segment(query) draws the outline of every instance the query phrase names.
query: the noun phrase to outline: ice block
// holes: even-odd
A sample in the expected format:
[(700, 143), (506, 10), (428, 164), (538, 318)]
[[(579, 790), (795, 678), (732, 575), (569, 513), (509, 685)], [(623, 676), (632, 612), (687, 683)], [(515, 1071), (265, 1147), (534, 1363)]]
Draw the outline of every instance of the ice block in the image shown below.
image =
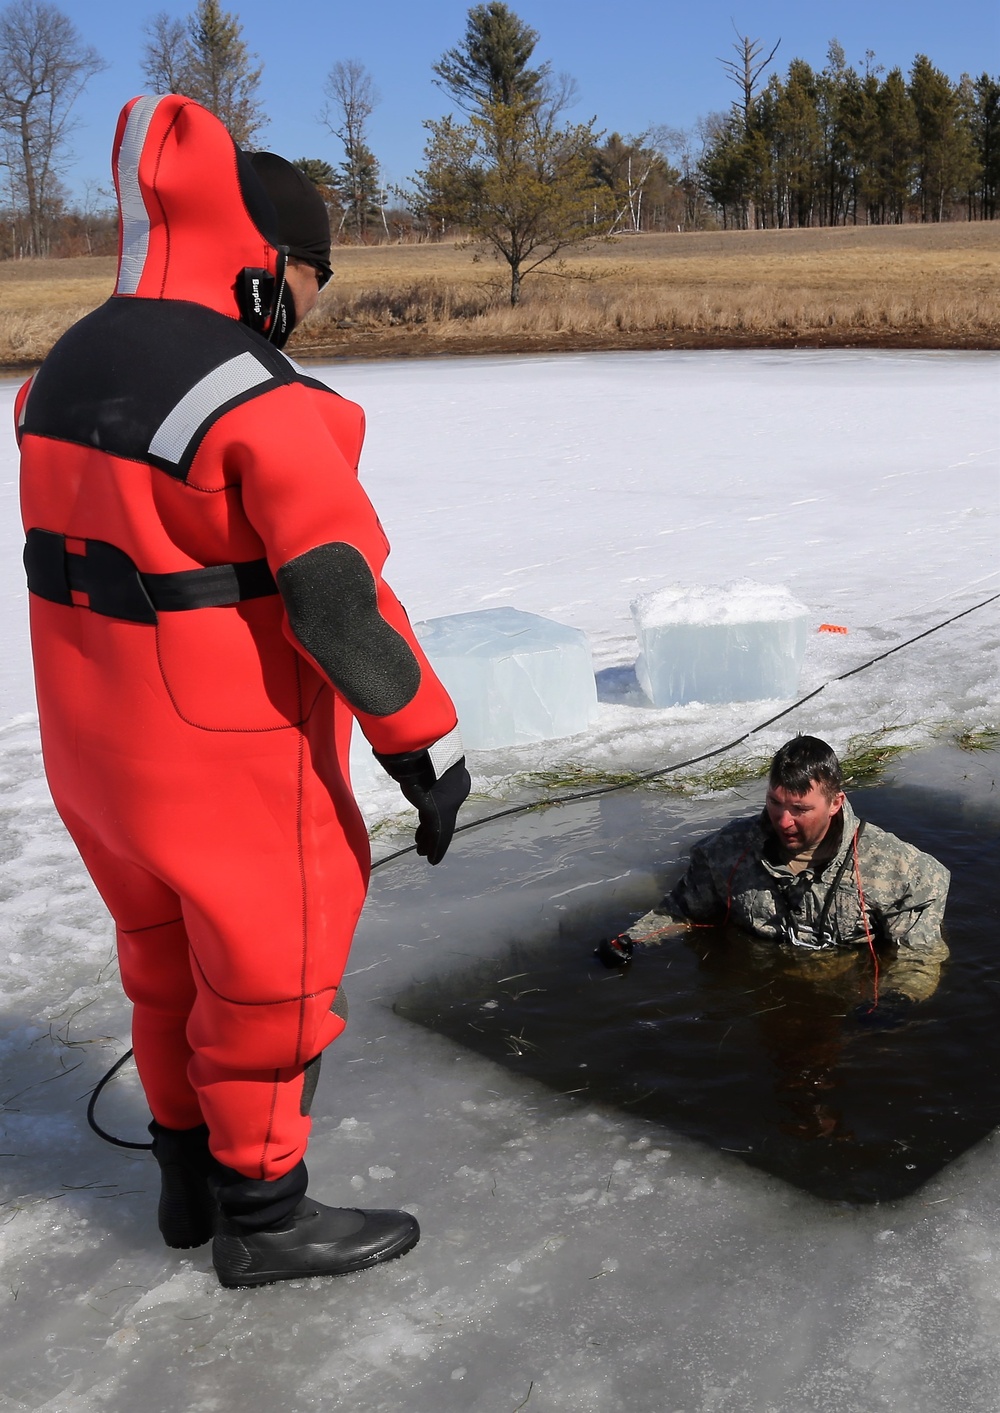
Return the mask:
[(809, 611), (785, 587), (741, 579), (718, 587), (673, 585), (636, 599), (631, 606), (640, 648), (635, 673), (644, 692), (656, 706), (682, 705), (694, 701), (709, 703), (794, 697), (805, 649)]
[(432, 618), (414, 625), (415, 632), (427, 656), (455, 702), (464, 744), (471, 749), (488, 750), (574, 735), (588, 729), (597, 718), (597, 690), (589, 647), (584, 631), (510, 606)]

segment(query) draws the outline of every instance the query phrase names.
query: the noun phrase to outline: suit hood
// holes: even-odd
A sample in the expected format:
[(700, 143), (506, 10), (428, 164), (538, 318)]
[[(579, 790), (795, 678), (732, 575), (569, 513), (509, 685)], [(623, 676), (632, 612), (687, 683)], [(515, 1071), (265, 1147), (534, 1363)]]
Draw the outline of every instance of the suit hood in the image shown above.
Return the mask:
[(277, 214), (253, 168), (220, 121), (200, 105), (181, 95), (133, 98), (121, 112), (116, 132), (112, 165), (121, 218), (116, 296), (191, 301), (238, 320), (242, 314), (239, 291), (247, 268), (281, 279), (284, 256), (277, 239)]

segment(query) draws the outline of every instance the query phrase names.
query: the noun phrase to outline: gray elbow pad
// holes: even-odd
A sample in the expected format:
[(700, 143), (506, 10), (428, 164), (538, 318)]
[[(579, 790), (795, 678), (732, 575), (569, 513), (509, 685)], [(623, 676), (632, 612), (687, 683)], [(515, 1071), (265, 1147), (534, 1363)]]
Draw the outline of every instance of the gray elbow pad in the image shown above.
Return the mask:
[(360, 550), (344, 542), (332, 542), (313, 548), (279, 568), (276, 579), (293, 633), (353, 709), (372, 716), (388, 716), (402, 709), (415, 697), (421, 682), (421, 668), (408, 642), (379, 614), (376, 579)]

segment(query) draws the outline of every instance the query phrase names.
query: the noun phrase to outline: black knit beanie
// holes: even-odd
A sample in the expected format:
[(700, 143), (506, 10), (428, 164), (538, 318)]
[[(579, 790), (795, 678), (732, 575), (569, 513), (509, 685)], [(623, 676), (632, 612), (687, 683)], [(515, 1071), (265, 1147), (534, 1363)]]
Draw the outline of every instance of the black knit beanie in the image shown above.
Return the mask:
[(316, 267), (321, 273), (321, 283), (325, 283), (332, 274), (330, 263), (331, 243), (328, 212), (319, 192), (312, 182), (286, 159), (270, 152), (254, 152), (246, 154), (277, 213), (279, 243), (286, 246), (290, 255)]

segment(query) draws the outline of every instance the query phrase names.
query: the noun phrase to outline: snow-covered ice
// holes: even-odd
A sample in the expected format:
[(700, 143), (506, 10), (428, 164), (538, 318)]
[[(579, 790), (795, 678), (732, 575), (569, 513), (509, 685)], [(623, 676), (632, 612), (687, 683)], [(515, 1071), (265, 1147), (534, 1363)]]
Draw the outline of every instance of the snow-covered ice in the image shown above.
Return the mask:
[(421, 644), (451, 695), (459, 715), (464, 743), (471, 749), (487, 750), (581, 734), (596, 722), (598, 703), (591, 655), (584, 631), (508, 605), (437, 617), (413, 625)]
[(673, 585), (638, 597), (631, 605), (640, 650), (636, 665), (636, 679), (654, 706), (753, 701), (777, 697), (794, 698), (805, 650), (809, 611), (782, 586), (743, 580), (720, 586)]
[[(594, 916), (649, 895), (658, 865), (686, 839), (618, 838), (622, 813), (605, 800), (501, 822), (460, 836), (439, 870), (408, 857), (377, 872), (350, 966), (351, 1023), (323, 1067), (310, 1163), (318, 1196), (413, 1208), (424, 1239), (403, 1262), (345, 1280), (225, 1293), (212, 1276), (206, 1252), (168, 1253), (154, 1241), (155, 1176), (149, 1156), (105, 1148), (85, 1128), (86, 1095), (129, 1038), (107, 918), (50, 805), (41, 772), (27, 654), (13, 440), (4, 432), (0, 460), (0, 817), (4, 1111), (0, 1297), (4, 1319), (4, 1408), (54, 1413), (244, 1409), (589, 1413), (994, 1413), (1000, 1396), (1000, 1161), (988, 1140), (904, 1203), (858, 1211), (825, 1204), (659, 1128), (534, 1086), (392, 1013), (402, 988), (446, 974), (514, 935), (531, 938), (560, 907)], [(907, 745), (998, 722), (997, 605), (1000, 522), (997, 354), (787, 353), (601, 355), (336, 366), (322, 375), (366, 408), (370, 432), (362, 472), (394, 547), (387, 574), (414, 620), (508, 605), (584, 629), (593, 647), (600, 701), (596, 724), (573, 738), (470, 755), (476, 791), (496, 798), (532, 790), (531, 773), (547, 769), (617, 770), (678, 762), (741, 736), (788, 702), (651, 708), (637, 688), (630, 601), (672, 583), (712, 585), (743, 578), (786, 586), (811, 614), (799, 694), (818, 693), (740, 749), (764, 754), (801, 729), (843, 746), (852, 735), (885, 729)], [(102, 1114), (119, 1131), (143, 1138), (142, 1098), (125, 1078), (112, 1085)], [(995, 757), (966, 756), (959, 787), (996, 821)], [(369, 824), (382, 825), (399, 810), (396, 788), (373, 773), (359, 788)], [(687, 839), (731, 802), (691, 802)], [(850, 677), (850, 670), (953, 617), (956, 621)], [(846, 636), (817, 633), (823, 621), (847, 626)]]

